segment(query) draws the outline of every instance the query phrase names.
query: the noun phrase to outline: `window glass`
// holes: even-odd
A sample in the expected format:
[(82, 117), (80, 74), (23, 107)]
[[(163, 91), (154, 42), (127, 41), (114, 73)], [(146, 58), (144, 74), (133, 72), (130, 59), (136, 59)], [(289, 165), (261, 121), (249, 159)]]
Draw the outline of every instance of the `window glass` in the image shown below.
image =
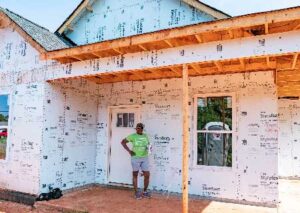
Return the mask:
[(222, 166), (231, 167), (232, 165), (232, 134), (222, 133), (198, 133), (197, 137), (198, 141), (198, 148), (197, 163), (198, 165), (217, 166)]
[(8, 95), (0, 95), (0, 159), (5, 159), (6, 155), (7, 138), (8, 134), (8, 128), (9, 112), (8, 99)]
[(201, 97), (197, 98), (197, 161), (197, 165), (218, 166), (232, 167), (232, 96), (220, 96), (218, 97)]
[(134, 113), (117, 113), (117, 122), (116, 127), (134, 127)]
[(198, 117), (197, 129), (202, 130), (207, 128), (206, 125), (211, 122), (221, 122), (225, 125), (226, 124), (227, 126), (224, 126), (223, 129), (227, 128), (232, 129), (232, 97), (228, 96), (224, 96), (226, 97), (207, 97), (199, 98), (197, 99)]

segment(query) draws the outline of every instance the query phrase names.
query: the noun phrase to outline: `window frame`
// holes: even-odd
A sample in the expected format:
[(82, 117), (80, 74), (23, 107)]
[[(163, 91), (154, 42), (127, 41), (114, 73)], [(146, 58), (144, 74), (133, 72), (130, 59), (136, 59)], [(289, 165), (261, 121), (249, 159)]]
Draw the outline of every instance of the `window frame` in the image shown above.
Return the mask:
[(2, 90), (1, 92), (0, 90), (0, 95), (7, 95), (8, 97), (8, 104), (9, 108), (8, 115), (9, 116), (8, 120), (8, 124), (7, 129), (8, 135), (6, 143), (5, 157), (4, 159), (0, 159), (0, 164), (6, 163), (8, 160), (8, 153), (9, 155), (8, 150), (9, 150), (8, 147), (9, 147), (8, 145), (10, 141), (11, 123), (11, 113), (12, 115), (11, 111), (12, 101), (12, 96), (11, 92), (10, 92), (6, 90)]
[[(235, 157), (233, 156), (235, 148), (236, 138), (236, 121), (237, 123), (236, 116), (236, 94), (232, 92), (228, 92), (226, 93), (210, 93), (198, 94), (194, 95), (193, 99), (194, 103), (193, 122), (193, 142), (192, 153), (192, 168), (213, 171), (217, 170), (222, 171), (231, 171), (234, 166), (235, 168)], [(223, 97), (226, 96), (230, 96), (232, 99), (232, 129), (231, 131), (227, 131), (221, 130), (222, 131), (204, 130), (199, 130), (197, 129), (198, 125), (197, 126), (198, 114), (198, 98), (217, 97)], [(198, 165), (197, 162), (198, 146), (197, 135), (199, 132), (204, 133), (231, 133), (232, 135), (232, 163), (231, 167), (221, 166)]]

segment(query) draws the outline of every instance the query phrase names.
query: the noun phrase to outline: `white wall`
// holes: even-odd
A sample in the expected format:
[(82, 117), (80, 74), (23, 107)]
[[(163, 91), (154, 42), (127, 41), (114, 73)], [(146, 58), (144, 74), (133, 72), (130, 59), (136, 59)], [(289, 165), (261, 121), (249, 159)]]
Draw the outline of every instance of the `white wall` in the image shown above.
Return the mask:
[[(38, 52), (34, 49), (16, 32), (8, 28), (9, 29), (0, 29), (0, 94), (9, 94), (10, 102), (9, 135), (7, 145), (7, 156), (5, 160), (0, 160), (0, 188), (5, 188), (23, 192), (35, 194), (39, 192), (40, 160), (40, 147), (42, 140), (43, 114), (44, 83), (37, 82), (35, 76), (40, 67), (44, 67), (44, 62), (40, 63)], [(26, 75), (24, 71), (27, 71)]]
[(45, 104), (45, 116), (42, 152), (41, 169), (41, 178), (40, 182), (41, 192), (48, 192), (49, 187), (57, 187), (63, 189), (68, 189), (92, 183), (94, 183), (95, 177), (96, 139), (98, 97), (97, 96), (98, 90), (95, 84), (82, 80), (67, 80), (46, 85)]
[(279, 102), (279, 162), (279, 176), (283, 177), (294, 178), (300, 178), (300, 101), (298, 100), (281, 99)]
[[(190, 102), (193, 103), (193, 95), (197, 94), (233, 92), (236, 94), (236, 108), (235, 112), (237, 117), (236, 123), (237, 127), (235, 139), (233, 143), (233, 168), (204, 167), (200, 169), (190, 165), (190, 193), (198, 195), (272, 204), (276, 203), (278, 194), (277, 187), (278, 182), (277, 171), (277, 103), (276, 90), (273, 79), (272, 72), (256, 72), (258, 73), (199, 77), (191, 78), (190, 95)], [(96, 181), (100, 183), (107, 183), (108, 128), (107, 111), (107, 106), (138, 104), (142, 106), (142, 122), (146, 124), (146, 129), (154, 145), (154, 150), (151, 156), (151, 188), (158, 190), (166, 190), (172, 192), (181, 192), (181, 136), (182, 132), (181, 107), (181, 79), (176, 79), (139, 82), (130, 82), (100, 85), (99, 122), (102, 126), (98, 130), (96, 167)], [(193, 114), (191, 114), (191, 125), (193, 118)], [(191, 141), (191, 148), (194, 142)], [(191, 135), (194, 130), (193, 125)], [(167, 136), (171, 140), (166, 140)], [(193, 111), (192, 106), (189, 108)]]
[[(9, 139), (9, 151), (7, 161), (0, 161), (0, 187), (31, 193), (47, 192), (49, 186), (66, 189), (91, 183), (107, 183), (107, 153), (108, 148), (107, 133), (107, 107), (113, 105), (142, 104), (142, 117), (152, 141), (154, 141), (156, 156), (151, 156), (152, 170), (151, 187), (158, 190), (166, 190), (180, 193), (181, 177), (181, 79), (117, 83), (98, 86), (86, 80), (59, 80), (52, 84), (44, 83), (45, 79), (73, 76), (87, 73), (92, 74), (106, 71), (105, 64), (112, 69), (127, 69), (129, 65), (120, 65), (118, 57), (83, 62), (61, 66), (51, 62), (39, 62), (38, 53), (16, 33), (8, 29), (0, 31), (4, 39), (0, 41), (1, 52), (0, 57), (0, 90), (12, 93), (11, 120), (11, 134), (13, 138)], [(220, 168), (190, 168), (190, 193), (199, 195), (255, 202), (275, 203), (277, 198), (277, 97), (272, 72), (256, 72), (258, 73), (199, 77), (191, 78), (190, 99), (192, 113), (193, 95), (201, 93), (234, 92), (236, 96), (237, 133), (233, 147), (234, 160), (232, 169)], [(173, 58), (172, 51), (162, 54), (153, 66), (163, 65), (163, 58)], [(130, 55), (130, 62), (139, 59), (140, 53)], [(166, 146), (162, 145), (167, 137), (171, 139)], [(144, 66), (137, 60), (135, 66)], [(152, 57), (146, 57), (147, 53), (143, 53), (149, 62)], [(206, 48), (199, 47), (200, 52)]]
[(124, 37), (171, 28), (214, 20), (213, 17), (194, 8), (179, 0), (129, 0), (98, 0), (93, 5), (93, 12), (87, 12), (83, 13), (77, 22), (72, 25), (73, 31), (69, 31), (65, 34), (73, 41), (79, 45)]

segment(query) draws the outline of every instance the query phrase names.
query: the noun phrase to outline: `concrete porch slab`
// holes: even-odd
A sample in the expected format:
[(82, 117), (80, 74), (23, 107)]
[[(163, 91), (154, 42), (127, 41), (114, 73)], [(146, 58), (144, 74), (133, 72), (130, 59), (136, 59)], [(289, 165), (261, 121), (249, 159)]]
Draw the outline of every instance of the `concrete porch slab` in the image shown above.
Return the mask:
[[(181, 202), (180, 197), (157, 194), (153, 194), (153, 198), (149, 199), (135, 200), (133, 196), (132, 190), (109, 188), (97, 186), (94, 186), (87, 189), (84, 189), (68, 193), (58, 200), (38, 202), (35, 205), (36, 209), (40, 209), (49, 208), (67, 212), (70, 211), (96, 213), (100, 212), (107, 213), (113, 213), (117, 212), (128, 213), (172, 213), (181, 212)], [(225, 212), (236, 213), (240, 212), (247, 213), (274, 213), (278, 211), (274, 208), (261, 207), (213, 201), (194, 199), (190, 199), (189, 209), (191, 213), (212, 213)]]

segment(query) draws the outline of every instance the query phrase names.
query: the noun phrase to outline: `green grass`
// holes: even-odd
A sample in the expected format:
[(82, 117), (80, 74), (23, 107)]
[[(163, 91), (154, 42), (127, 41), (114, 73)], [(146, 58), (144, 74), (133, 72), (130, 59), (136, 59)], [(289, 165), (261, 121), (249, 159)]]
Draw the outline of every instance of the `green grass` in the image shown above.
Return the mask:
[(5, 144), (7, 139), (6, 137), (2, 137), (1, 139), (0, 137), (0, 142), (1, 144)]

